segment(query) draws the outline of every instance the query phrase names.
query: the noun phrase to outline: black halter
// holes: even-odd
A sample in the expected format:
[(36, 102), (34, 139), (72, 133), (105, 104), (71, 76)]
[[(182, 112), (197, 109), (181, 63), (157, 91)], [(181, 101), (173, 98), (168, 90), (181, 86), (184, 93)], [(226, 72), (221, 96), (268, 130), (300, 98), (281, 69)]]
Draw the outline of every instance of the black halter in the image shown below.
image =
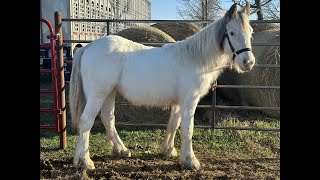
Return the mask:
[(231, 43), (228, 33), (226, 31), (226, 34), (225, 34), (221, 43), (222, 48), (223, 46), (222, 47), (225, 38), (227, 38), (229, 45), (233, 53), (233, 60), (234, 60), (236, 56), (243, 52), (250, 51), (252, 51), (251, 48), (244, 48), (239, 50), (235, 52), (235, 50), (232, 44)]

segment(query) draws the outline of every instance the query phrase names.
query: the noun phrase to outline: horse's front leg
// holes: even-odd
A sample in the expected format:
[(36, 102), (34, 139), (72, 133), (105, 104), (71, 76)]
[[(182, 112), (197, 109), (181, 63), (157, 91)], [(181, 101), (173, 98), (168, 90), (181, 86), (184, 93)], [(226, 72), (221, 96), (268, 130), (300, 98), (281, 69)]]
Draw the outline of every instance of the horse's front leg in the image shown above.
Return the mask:
[(181, 150), (180, 159), (180, 163), (183, 168), (200, 170), (200, 163), (196, 157), (195, 157), (192, 145), (192, 139), (194, 124), (194, 115), (197, 104), (199, 100), (199, 98), (193, 98), (195, 99), (191, 99), (184, 101), (181, 107), (181, 114), (182, 118), (181, 123), (181, 139), (182, 143)]

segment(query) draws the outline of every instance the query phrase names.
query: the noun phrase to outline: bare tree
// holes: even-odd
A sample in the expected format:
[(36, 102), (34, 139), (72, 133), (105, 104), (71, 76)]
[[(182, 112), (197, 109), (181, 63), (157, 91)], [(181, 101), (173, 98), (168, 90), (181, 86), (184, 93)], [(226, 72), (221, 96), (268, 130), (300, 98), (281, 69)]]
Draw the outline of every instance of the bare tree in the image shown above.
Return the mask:
[[(221, 12), (226, 10), (221, 6), (221, 2), (233, 2), (239, 4), (239, 6), (244, 6), (247, 0), (177, 0), (178, 5), (177, 9), (177, 13), (184, 19), (199, 20), (213, 20), (217, 17), (219, 17)], [(250, 0), (250, 6), (251, 10), (250, 13), (252, 14), (257, 13), (257, 20), (272, 19), (280, 19), (280, 0)]]
[(177, 11), (180, 16), (184, 19), (199, 20), (212, 20), (216, 17), (218, 12), (223, 9), (220, 5), (220, 0), (177, 0), (178, 4)]
[[(271, 19), (280, 19), (280, 0), (252, 0), (252, 2), (250, 4), (250, 8), (254, 9), (252, 11), (251, 9), (251, 14), (255, 13), (257, 14), (257, 18), (258, 20)], [(246, 2), (244, 1), (246, 0), (231, 0), (235, 3), (237, 3), (241, 6), (244, 6)]]
[(264, 17), (266, 19), (280, 19), (280, 0), (273, 0), (271, 1), (273, 2), (269, 3), (263, 7)]

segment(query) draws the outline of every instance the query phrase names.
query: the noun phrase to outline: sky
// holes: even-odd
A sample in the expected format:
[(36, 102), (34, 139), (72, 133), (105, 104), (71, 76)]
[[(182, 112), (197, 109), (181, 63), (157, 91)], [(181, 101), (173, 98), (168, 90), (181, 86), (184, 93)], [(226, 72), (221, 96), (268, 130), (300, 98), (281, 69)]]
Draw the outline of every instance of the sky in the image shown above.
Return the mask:
[[(154, 20), (161, 20), (159, 19), (166, 20), (174, 20), (181, 19), (176, 12), (177, 4), (177, 0), (151, 0), (151, 19)], [(230, 0), (222, 0), (222, 8), (223, 6), (226, 10), (227, 9), (234, 3)], [(249, 17), (252, 19), (256, 19), (254, 14), (253, 16)]]

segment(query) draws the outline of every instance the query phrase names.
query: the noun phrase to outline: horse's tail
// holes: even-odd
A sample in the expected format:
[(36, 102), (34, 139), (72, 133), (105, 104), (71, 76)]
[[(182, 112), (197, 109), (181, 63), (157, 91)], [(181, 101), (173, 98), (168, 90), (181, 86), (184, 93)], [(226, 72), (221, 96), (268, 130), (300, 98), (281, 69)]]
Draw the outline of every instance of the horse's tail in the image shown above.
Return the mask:
[(81, 72), (80, 70), (81, 66), (81, 57), (83, 53), (86, 48), (84, 47), (77, 49), (77, 50), (74, 56), (73, 61), (71, 76), (70, 81), (70, 90), (69, 95), (70, 107), (71, 115), (72, 127), (78, 130), (78, 125), (80, 118), (81, 115), (84, 110), (86, 101), (85, 98), (83, 90)]

